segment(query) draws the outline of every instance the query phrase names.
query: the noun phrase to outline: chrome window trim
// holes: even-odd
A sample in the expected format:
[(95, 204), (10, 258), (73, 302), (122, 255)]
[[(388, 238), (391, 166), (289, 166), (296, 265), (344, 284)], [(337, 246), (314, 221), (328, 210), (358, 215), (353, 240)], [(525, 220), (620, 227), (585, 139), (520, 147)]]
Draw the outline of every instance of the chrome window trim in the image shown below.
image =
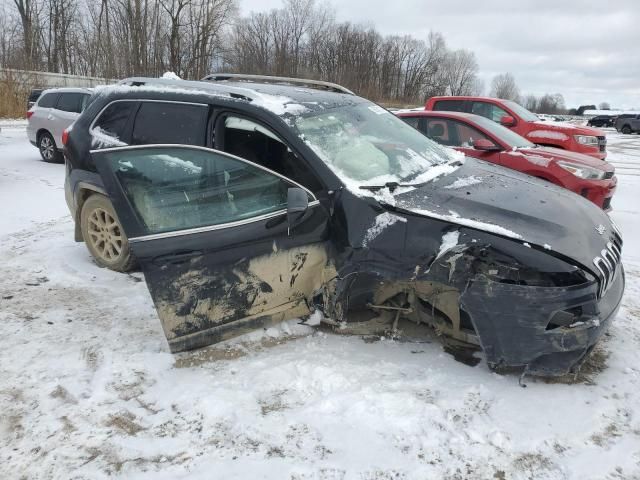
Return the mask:
[(102, 108), (98, 114), (94, 118), (89, 127), (89, 133), (94, 128), (95, 124), (102, 115), (107, 108), (116, 103), (127, 102), (147, 102), (158, 103), (179, 104), (197, 106), (208, 107), (209, 105), (205, 103), (190, 102), (180, 101), (162, 100), (152, 99), (133, 99), (128, 98), (124, 99), (117, 99), (110, 102)]
[[(97, 153), (104, 153), (144, 149), (155, 148), (173, 148), (197, 150), (203, 151), (209, 153), (213, 153), (239, 161), (257, 168), (267, 173), (271, 174), (292, 185), (302, 189), (312, 198), (308, 205), (310, 207), (314, 207), (320, 204), (319, 200), (315, 196), (310, 190), (296, 182), (274, 171), (255, 163), (234, 155), (222, 151), (200, 146), (176, 144), (146, 144), (142, 145), (112, 147), (104, 149), (90, 150), (90, 154)], [(282, 209), (271, 213), (227, 223), (197, 227), (140, 236), (128, 239), (132, 243), (199, 233), (224, 229), (247, 224), (256, 221), (260, 221), (286, 213), (286, 209)]]
[[(153, 240), (178, 237), (179, 236), (196, 234), (231, 228), (269, 219), (288, 213), (286, 209), (283, 209), (259, 216), (222, 224), (219, 224), (174, 231), (146, 235), (138, 237), (129, 238), (129, 243), (136, 243)], [(321, 203), (317, 200), (309, 203), (309, 208), (315, 207)]]

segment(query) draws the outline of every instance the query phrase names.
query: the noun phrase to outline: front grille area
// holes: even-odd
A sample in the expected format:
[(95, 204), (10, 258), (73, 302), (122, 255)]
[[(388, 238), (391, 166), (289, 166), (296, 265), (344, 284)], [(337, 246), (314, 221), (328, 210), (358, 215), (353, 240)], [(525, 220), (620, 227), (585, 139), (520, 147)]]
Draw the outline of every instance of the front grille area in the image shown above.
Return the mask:
[(610, 241), (606, 243), (606, 247), (600, 253), (600, 255), (594, 258), (593, 263), (599, 273), (599, 288), (598, 297), (601, 298), (612, 284), (621, 262), (622, 243), (622, 239), (617, 228), (612, 223), (613, 231), (610, 237)]
[(607, 139), (606, 141), (606, 136), (599, 136), (597, 137), (598, 141), (599, 149), (600, 152), (604, 152), (606, 149)]

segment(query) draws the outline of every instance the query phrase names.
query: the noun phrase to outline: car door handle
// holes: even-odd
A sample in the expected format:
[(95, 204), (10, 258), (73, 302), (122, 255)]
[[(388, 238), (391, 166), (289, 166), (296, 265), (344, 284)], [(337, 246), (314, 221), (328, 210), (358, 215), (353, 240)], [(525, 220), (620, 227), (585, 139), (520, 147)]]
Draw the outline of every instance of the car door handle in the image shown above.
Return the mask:
[(192, 251), (180, 252), (155, 257), (152, 261), (154, 264), (159, 265), (170, 263), (171, 264), (178, 264), (183, 263), (193, 258), (202, 256), (204, 252), (197, 250)]
[(47, 118), (49, 120), (53, 120), (54, 118), (50, 113)]

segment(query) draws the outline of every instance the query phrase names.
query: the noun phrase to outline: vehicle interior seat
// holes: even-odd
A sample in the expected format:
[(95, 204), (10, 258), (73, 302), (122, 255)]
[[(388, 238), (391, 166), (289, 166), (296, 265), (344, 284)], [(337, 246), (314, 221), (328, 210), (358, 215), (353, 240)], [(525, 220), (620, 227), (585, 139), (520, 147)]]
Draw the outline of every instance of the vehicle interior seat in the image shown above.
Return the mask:
[(429, 125), (428, 132), (428, 137), (440, 143), (445, 143), (442, 137), (444, 136), (444, 125), (440, 123), (433, 123)]

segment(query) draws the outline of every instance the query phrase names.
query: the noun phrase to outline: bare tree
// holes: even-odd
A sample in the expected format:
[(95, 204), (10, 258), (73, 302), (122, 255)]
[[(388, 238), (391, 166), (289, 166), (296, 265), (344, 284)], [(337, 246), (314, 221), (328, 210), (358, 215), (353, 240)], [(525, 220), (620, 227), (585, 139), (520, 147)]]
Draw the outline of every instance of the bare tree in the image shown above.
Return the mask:
[(599, 107), (600, 110), (610, 110), (610, 104), (607, 102), (601, 102), (598, 107)]
[(158, 76), (169, 69), (183, 78), (198, 79), (208, 73), (222, 69), (240, 72), (317, 78), (337, 82), (371, 99), (403, 105), (422, 103), (430, 96), (448, 94), (481, 94), (484, 86), (477, 76), (478, 67), (474, 54), (467, 50), (448, 51), (443, 35), (432, 31), (425, 40), (406, 35), (382, 36), (372, 25), (360, 25), (336, 21), (334, 8), (317, 0), (283, 0), (282, 7), (241, 17), (237, 15), (237, 0), (13, 0), (0, 7), (0, 59), (2, 65), (112, 78), (135, 75)]
[(507, 73), (495, 75), (492, 80), (491, 85), (490, 96), (507, 100), (511, 100), (516, 102), (520, 102), (520, 95), (518, 87), (512, 74), (507, 72)]
[(450, 95), (472, 95), (476, 86), (478, 67), (474, 53), (468, 50), (463, 49), (450, 52), (445, 58), (443, 68), (443, 75)]
[(36, 68), (39, 63), (38, 54), (39, 14), (38, 4), (33, 0), (13, 0), (19, 15), (22, 28), (22, 32), (24, 60), (28, 68)]
[(527, 94), (524, 98), (522, 102), (522, 105), (527, 109), (533, 112), (537, 112), (539, 103), (538, 97), (532, 94)]

